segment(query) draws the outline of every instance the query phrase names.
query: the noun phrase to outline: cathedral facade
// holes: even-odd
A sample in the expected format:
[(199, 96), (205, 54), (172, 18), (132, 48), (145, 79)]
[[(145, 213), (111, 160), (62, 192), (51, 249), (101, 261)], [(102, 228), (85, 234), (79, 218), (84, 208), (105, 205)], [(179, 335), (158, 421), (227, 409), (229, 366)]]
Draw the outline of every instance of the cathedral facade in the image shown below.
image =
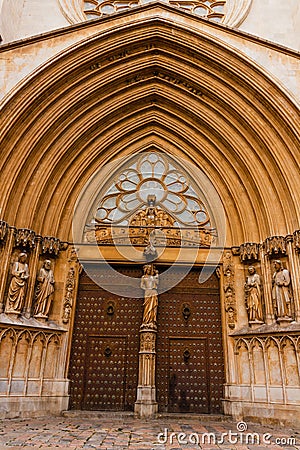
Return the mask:
[(274, 0), (272, 5), (255, 0), (110, 1), (63, 0), (25, 1), (0, 0), (1, 22), (1, 163), (0, 283), (0, 417), (31, 416), (73, 410), (133, 411), (138, 417), (152, 417), (159, 412), (217, 414), (272, 423), (300, 424), (300, 193), (300, 118), (299, 109), (300, 75), (299, 39), (300, 5)]

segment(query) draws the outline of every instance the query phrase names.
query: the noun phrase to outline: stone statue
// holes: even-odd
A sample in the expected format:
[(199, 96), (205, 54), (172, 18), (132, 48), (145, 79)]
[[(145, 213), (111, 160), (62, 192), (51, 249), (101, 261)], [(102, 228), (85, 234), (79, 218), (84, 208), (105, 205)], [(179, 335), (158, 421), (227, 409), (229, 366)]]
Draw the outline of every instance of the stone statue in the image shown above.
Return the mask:
[(54, 279), (53, 272), (51, 269), (51, 260), (45, 260), (37, 278), (38, 284), (36, 292), (35, 304), (34, 311), (34, 318), (42, 318), (46, 319), (48, 316), (52, 300), (54, 289)]
[(288, 270), (283, 268), (282, 262), (279, 260), (274, 260), (273, 264), (275, 269), (272, 282), (273, 286), (272, 291), (272, 295), (275, 313), (277, 320), (284, 319), (292, 320), (291, 303), (290, 280), (290, 274)]
[(251, 265), (248, 269), (249, 274), (246, 278), (245, 289), (246, 305), (248, 313), (249, 322), (258, 322), (263, 323), (262, 301), (261, 282), (260, 276), (256, 273), (256, 269)]
[(147, 325), (145, 326), (156, 327), (157, 316), (158, 296), (157, 292), (158, 280), (158, 271), (153, 268), (155, 267), (151, 264), (144, 265), (144, 274), (141, 279), (141, 287), (144, 291), (144, 305), (143, 322), (142, 326)]
[(29, 276), (29, 271), (27, 263), (27, 253), (20, 253), (17, 261), (13, 265), (12, 272), (12, 278), (9, 286), (8, 297), (7, 303), (6, 312), (11, 313), (21, 313), (22, 309), (24, 305), (25, 292), (27, 280)]

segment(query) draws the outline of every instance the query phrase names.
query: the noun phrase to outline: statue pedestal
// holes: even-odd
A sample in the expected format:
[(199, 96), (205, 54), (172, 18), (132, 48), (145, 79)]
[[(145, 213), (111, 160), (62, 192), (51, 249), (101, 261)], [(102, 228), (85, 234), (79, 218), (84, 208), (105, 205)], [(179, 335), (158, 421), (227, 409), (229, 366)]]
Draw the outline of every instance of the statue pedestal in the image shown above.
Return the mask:
[(135, 416), (142, 418), (153, 418), (158, 411), (158, 405), (156, 401), (155, 371), (156, 359), (156, 351), (155, 349), (157, 329), (141, 327), (140, 334), (139, 370), (138, 386), (137, 391), (137, 399), (135, 405)]
[(5, 313), (10, 319), (14, 320), (19, 318), (21, 314), (22, 313), (17, 311), (13, 311), (7, 310), (9, 311), (5, 311)]
[(277, 323), (281, 326), (288, 326), (293, 320), (292, 318), (286, 317), (281, 317), (277, 319)]
[(260, 327), (265, 323), (261, 321), (249, 321), (249, 325), (251, 329), (256, 329)]
[(149, 418), (154, 417), (158, 410), (158, 405), (156, 401), (156, 386), (138, 386), (137, 391), (137, 400), (135, 403), (135, 407), (134, 411), (136, 416), (140, 418)]

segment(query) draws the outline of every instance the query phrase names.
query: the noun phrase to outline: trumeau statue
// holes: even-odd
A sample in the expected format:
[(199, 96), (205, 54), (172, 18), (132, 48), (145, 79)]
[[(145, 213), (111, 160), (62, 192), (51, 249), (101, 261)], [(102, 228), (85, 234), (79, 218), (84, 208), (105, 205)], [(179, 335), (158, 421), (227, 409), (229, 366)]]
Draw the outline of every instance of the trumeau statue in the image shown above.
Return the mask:
[(248, 314), (249, 323), (257, 322), (259, 323), (263, 323), (262, 298), (261, 284), (261, 280), (260, 276), (256, 272), (255, 267), (251, 266), (247, 269), (249, 274), (246, 278), (245, 288), (246, 306)]
[(144, 291), (144, 307), (143, 320), (142, 327), (149, 326), (152, 328), (156, 326), (157, 318), (158, 296), (157, 292), (158, 282), (158, 271), (153, 268), (155, 267), (151, 264), (144, 265), (144, 274), (141, 279), (141, 287)]
[(292, 298), (290, 288), (290, 274), (288, 270), (283, 268), (282, 262), (279, 260), (274, 260), (273, 264), (275, 269), (272, 282), (273, 286), (272, 291), (272, 295), (276, 318), (280, 321), (280, 319), (285, 319), (292, 320), (291, 301)]
[(7, 304), (5, 312), (10, 313), (21, 313), (22, 309), (24, 305), (25, 292), (27, 280), (29, 276), (29, 271), (27, 263), (27, 253), (20, 253), (16, 262), (14, 262), (12, 270), (12, 278), (9, 287)]
[(51, 260), (45, 260), (37, 278), (38, 284), (36, 292), (36, 295), (34, 311), (34, 317), (46, 319), (48, 316), (52, 300), (54, 289), (54, 279), (53, 272), (51, 269)]

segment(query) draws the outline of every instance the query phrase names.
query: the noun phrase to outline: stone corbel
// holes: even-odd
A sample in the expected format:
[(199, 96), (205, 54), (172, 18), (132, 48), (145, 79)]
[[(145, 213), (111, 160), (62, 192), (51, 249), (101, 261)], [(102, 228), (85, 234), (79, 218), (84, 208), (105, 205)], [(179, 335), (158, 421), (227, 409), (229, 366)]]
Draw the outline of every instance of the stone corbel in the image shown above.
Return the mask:
[(271, 236), (273, 237), (268, 237), (264, 242), (264, 246), (265, 252), (269, 257), (274, 256), (280, 256), (285, 255), (287, 251), (286, 246), (286, 241), (285, 237), (281, 236)]
[(250, 243), (249, 242), (241, 244), (239, 253), (241, 261), (241, 262), (245, 262), (256, 261), (259, 259), (259, 244), (255, 243)]

